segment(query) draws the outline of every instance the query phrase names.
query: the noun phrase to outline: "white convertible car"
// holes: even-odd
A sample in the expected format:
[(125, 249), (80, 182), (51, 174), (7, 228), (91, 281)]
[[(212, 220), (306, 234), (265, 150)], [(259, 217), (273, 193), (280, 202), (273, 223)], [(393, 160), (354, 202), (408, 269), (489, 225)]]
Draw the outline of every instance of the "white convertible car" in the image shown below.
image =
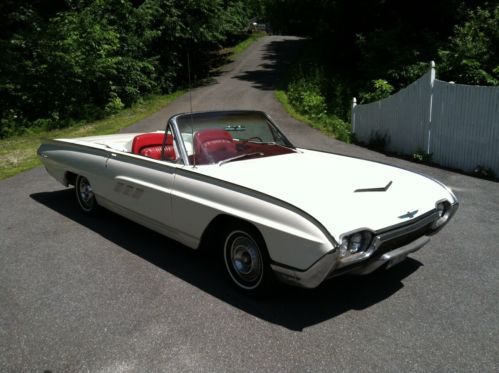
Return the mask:
[(52, 140), (43, 143), (37, 151), (49, 174), (66, 186), (74, 185), (78, 204), (85, 213), (93, 213), (99, 205), (196, 249), (202, 246), (221, 252), (228, 276), (239, 289), (249, 293), (257, 293), (268, 289), (276, 280), (312, 289), (327, 279), (344, 273), (367, 274), (381, 267), (390, 268), (429, 242), (429, 237), (446, 225), (458, 208), (458, 201), (450, 189), (436, 180), (402, 169), (374, 162), (334, 154), (295, 148), (265, 113), (256, 111), (218, 111), (175, 115), (169, 120), (164, 131)]

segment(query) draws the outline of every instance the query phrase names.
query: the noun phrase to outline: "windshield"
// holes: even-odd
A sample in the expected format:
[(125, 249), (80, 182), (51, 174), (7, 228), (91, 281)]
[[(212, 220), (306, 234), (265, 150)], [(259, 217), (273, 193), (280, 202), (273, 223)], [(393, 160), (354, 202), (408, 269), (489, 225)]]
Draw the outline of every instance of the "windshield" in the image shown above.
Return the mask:
[(295, 152), (294, 147), (266, 116), (262, 112), (244, 111), (236, 112), (213, 112), (186, 114), (181, 115), (174, 118), (179, 130), (190, 164), (202, 165), (213, 164), (222, 165), (234, 161), (265, 157)]

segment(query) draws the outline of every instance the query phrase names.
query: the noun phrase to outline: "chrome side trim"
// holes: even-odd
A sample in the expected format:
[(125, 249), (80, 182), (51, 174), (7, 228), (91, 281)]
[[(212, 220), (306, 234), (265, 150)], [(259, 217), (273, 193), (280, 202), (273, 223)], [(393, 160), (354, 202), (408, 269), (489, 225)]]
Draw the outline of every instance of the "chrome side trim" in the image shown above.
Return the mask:
[(199, 181), (217, 185), (228, 189), (254, 197), (258, 198), (265, 201), (285, 208), (299, 215), (310, 222), (318, 228), (332, 245), (335, 250), (339, 245), (335, 239), (323, 225), (316, 219), (305, 211), (283, 200), (265, 193), (249, 188), (230, 182), (207, 175), (193, 171), (187, 168), (178, 168), (176, 172), (179, 175), (191, 178)]

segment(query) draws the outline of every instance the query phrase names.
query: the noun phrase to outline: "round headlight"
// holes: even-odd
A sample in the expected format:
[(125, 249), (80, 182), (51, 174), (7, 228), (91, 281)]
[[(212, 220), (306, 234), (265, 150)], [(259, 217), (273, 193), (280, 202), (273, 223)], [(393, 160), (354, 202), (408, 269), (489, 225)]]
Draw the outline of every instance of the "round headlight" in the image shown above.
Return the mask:
[(372, 233), (365, 231), (355, 233), (350, 236), (346, 237), (342, 240), (342, 244), (340, 246), (340, 257), (344, 257), (366, 251), (368, 249), (372, 239)]
[(440, 217), (443, 217), (445, 213), (445, 207), (444, 203), (439, 203), (436, 208), (438, 213)]
[(346, 238), (343, 239), (341, 244), (340, 247), (340, 257), (345, 257), (348, 253), (349, 240), (347, 236)]
[(354, 254), (362, 250), (363, 242), (363, 235), (360, 233), (355, 233), (350, 239), (349, 243), (348, 250), (350, 254)]
[(432, 223), (431, 228), (431, 229), (435, 230), (441, 227), (446, 224), (450, 216), (450, 206), (448, 202), (442, 202), (437, 204), (436, 209), (438, 213), (439, 217), (439, 218)]

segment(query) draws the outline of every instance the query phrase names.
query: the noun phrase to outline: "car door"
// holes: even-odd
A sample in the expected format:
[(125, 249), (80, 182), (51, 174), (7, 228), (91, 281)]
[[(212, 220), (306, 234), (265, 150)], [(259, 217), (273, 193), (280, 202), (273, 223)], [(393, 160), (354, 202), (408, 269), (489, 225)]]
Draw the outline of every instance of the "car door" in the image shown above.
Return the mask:
[(108, 183), (105, 194), (109, 208), (131, 219), (162, 233), (170, 235), (172, 219), (171, 202), (171, 192), (177, 168), (182, 167), (173, 160), (157, 160), (138, 155), (134, 155), (118, 152), (110, 152), (105, 166)]

